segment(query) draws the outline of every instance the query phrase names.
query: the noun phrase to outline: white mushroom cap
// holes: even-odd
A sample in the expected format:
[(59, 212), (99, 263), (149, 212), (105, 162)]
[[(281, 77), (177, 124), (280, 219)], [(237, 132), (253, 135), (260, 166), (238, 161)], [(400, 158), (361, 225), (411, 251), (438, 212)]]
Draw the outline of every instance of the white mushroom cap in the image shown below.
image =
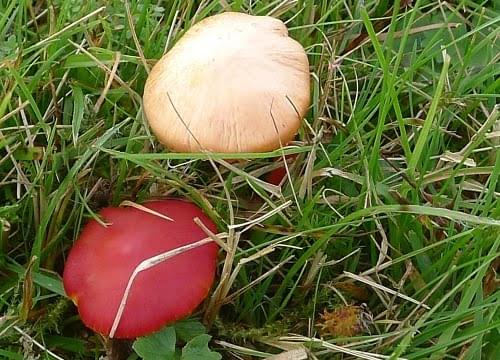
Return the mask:
[(255, 16), (239, 13), (228, 12), (204, 19), (189, 29), (177, 43), (153, 68), (146, 82), (143, 99), (145, 115), (153, 131), (161, 142), (173, 150), (184, 152), (207, 150), (217, 152), (256, 152), (274, 150), (294, 139), (310, 102), (310, 80), (308, 59), (303, 47), (289, 36), (286, 26), (280, 20), (265, 16)]

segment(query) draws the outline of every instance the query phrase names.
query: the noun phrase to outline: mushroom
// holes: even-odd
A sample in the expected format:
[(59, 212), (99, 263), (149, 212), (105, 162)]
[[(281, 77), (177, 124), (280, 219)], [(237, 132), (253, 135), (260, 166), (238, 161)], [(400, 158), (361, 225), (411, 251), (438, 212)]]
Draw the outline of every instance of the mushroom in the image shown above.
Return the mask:
[[(287, 169), (285, 165), (283, 163), (283, 165), (276, 168), (269, 172), (265, 175), (265, 181), (271, 184), (278, 186), (281, 184), (287, 175)], [(284, 156), (285, 160), (289, 165), (292, 162), (297, 158), (297, 154), (292, 154)]]
[(153, 68), (146, 82), (143, 99), (145, 115), (153, 131), (161, 142), (174, 151), (189, 152), (206, 150), (223, 153), (272, 151), (293, 140), (310, 103), (310, 80), (308, 59), (303, 47), (289, 36), (286, 26), (280, 20), (266, 16), (254, 16), (240, 13), (226, 12), (205, 19), (191, 27), (167, 54), (163, 56)]
[(195, 204), (177, 199), (149, 201), (140, 207), (105, 208), (99, 212), (107, 226), (93, 219), (87, 223), (70, 252), (64, 269), (63, 282), (66, 293), (78, 307), (80, 316), (85, 325), (97, 332), (112, 338), (132, 338), (149, 334), (168, 324), (191, 314), (207, 295), (214, 280), (218, 247), (194, 221), (197, 217), (209, 231), (216, 232), (216, 226)]

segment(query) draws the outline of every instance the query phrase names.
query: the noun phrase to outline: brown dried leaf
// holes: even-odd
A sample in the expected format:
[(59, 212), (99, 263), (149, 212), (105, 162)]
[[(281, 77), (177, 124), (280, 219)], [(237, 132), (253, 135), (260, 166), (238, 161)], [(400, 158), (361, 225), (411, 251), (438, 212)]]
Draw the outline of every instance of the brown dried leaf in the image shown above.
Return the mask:
[(490, 266), (486, 275), (483, 281), (483, 290), (485, 297), (491, 294), (500, 288), (500, 280), (497, 275), (500, 268), (500, 257), (495, 259)]
[(350, 281), (341, 281), (343, 282), (338, 282), (333, 284), (334, 287), (342, 291), (347, 294), (351, 297), (357, 300), (362, 301), (368, 301), (370, 297), (370, 293), (366, 287), (359, 286), (354, 283)]

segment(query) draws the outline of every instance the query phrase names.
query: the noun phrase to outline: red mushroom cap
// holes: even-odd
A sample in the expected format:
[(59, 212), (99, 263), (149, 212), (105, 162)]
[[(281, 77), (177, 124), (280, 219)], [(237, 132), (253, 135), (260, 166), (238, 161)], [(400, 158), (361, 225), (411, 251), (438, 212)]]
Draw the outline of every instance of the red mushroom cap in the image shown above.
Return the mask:
[[(280, 185), (283, 179), (287, 176), (287, 172), (285, 167), (284, 165), (280, 167), (273, 170), (268, 173), (265, 177), (266, 182), (267, 182), (274, 185)], [(291, 154), (289, 155), (285, 155), (288, 164), (289, 163), (297, 158), (297, 154)]]
[[(109, 335), (128, 282), (135, 268), (143, 261), (154, 256), (206, 238), (207, 234), (192, 220), (198, 217), (206, 227), (213, 232), (217, 231), (216, 226), (198, 207), (191, 203), (175, 199), (147, 202), (144, 206), (158, 213), (170, 217), (172, 221), (133, 207), (115, 208), (106, 208), (99, 212), (104, 221), (110, 225), (106, 227), (93, 220), (88, 222), (70, 252), (64, 269), (63, 280), (65, 291), (78, 307), (82, 321), (93, 330), (102, 334)], [(214, 280), (218, 247), (213, 241), (174, 256), (138, 274), (132, 285), (122, 314), (113, 336), (117, 338), (132, 338), (145, 335), (158, 330), (165, 325), (187, 316), (200, 304), (207, 295)]]
[(283, 166), (280, 167), (275, 169), (268, 173), (265, 178), (266, 182), (277, 186), (281, 184), (282, 180), (287, 176), (286, 168)]

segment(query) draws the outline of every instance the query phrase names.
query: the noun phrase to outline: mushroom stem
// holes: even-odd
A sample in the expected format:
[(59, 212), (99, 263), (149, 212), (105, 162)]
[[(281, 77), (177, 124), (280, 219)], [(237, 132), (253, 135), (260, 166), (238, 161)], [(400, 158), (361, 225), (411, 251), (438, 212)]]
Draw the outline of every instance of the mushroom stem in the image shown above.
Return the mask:
[(143, 261), (135, 268), (129, 279), (116, 314), (109, 334), (109, 338), (113, 338), (117, 329), (124, 311), (131, 288), (136, 277), (141, 272), (147, 270), (157, 265), (170, 258), (185, 252), (204, 245), (213, 241), (213, 238), (208, 237), (194, 243), (188, 244), (154, 256)]
[(131, 352), (131, 342), (128, 340), (115, 339), (105, 338), (106, 359), (113, 360), (124, 360), (128, 358)]

